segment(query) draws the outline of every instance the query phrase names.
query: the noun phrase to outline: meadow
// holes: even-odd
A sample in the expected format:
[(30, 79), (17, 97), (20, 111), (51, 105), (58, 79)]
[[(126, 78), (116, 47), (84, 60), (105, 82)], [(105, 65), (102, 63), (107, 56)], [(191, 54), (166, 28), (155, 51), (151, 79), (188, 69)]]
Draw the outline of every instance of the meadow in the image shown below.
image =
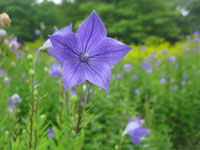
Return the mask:
[[(142, 139), (142, 146), (140, 147), (134, 144), (126, 137), (122, 145), (122, 149), (129, 150), (196, 150), (200, 148), (199, 142), (200, 134), (199, 114), (200, 106), (199, 95), (200, 85), (199, 81), (200, 67), (199, 41), (195, 40), (200, 36), (196, 34), (189, 37), (185, 40), (172, 45), (162, 39), (154, 37), (150, 38), (145, 45), (138, 46), (132, 45), (133, 49), (128, 54), (122, 61), (112, 67), (112, 76), (110, 86), (110, 91), (108, 95), (103, 89), (96, 86), (92, 86), (93, 92), (89, 101), (87, 101), (83, 124), (81, 125), (82, 130), (77, 134), (72, 131), (70, 125), (78, 117), (76, 107), (70, 109), (70, 113), (74, 113), (72, 118), (67, 117), (67, 111), (66, 98), (73, 94), (71, 103), (77, 103), (76, 99), (82, 92), (82, 85), (76, 86), (78, 94), (74, 94), (71, 90), (67, 93), (64, 88), (61, 76), (61, 69), (57, 68), (54, 75), (56, 61), (44, 51), (38, 53), (37, 48), (41, 46), (43, 41), (38, 40), (33, 43), (25, 43), (16, 51), (11, 50), (11, 45), (1, 44), (0, 63), (0, 107), (0, 149), (5, 150), (9, 149), (18, 150), (28, 149), (29, 142), (31, 105), (31, 96), (35, 97), (37, 108), (35, 111), (33, 129), (33, 139), (34, 149), (42, 150), (47, 149), (72, 149), (71, 145), (79, 145), (75, 149), (80, 149), (91, 150), (95, 149), (102, 150), (118, 149), (120, 137), (128, 121), (128, 118), (135, 118), (140, 115), (143, 126), (151, 132)], [(10, 100), (15, 93), (20, 97), (21, 101), (15, 103), (13, 108)], [(29, 71), (29, 69), (36, 64), (34, 79)], [(32, 84), (36, 92), (31, 94)]]
[(199, 0), (97, 0), (0, 0), (0, 150), (200, 150), (200, 37), (200, 20), (199, 16), (200, 4)]

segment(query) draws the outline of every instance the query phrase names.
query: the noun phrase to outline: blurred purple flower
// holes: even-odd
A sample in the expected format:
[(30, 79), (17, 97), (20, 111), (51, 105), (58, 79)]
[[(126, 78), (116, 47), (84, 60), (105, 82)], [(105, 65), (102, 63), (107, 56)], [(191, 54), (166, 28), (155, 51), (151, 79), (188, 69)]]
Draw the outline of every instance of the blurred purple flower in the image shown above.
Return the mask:
[(199, 37), (196, 37), (193, 42), (196, 43), (200, 42), (199, 41)]
[(188, 39), (186, 42), (186, 45), (190, 46), (188, 45), (190, 45), (190, 41)]
[(142, 66), (146, 71), (147, 73), (151, 73), (152, 72), (152, 68), (149, 64), (148, 61), (144, 61), (143, 63), (142, 61)]
[(154, 58), (157, 56), (157, 51), (155, 50), (152, 55)]
[(65, 88), (67, 91), (75, 85), (82, 83), (86, 80), (93, 84), (103, 88), (108, 94), (109, 90), (109, 86), (111, 75), (111, 71), (110, 67), (120, 61), (132, 48), (112, 38), (107, 37), (106, 29), (103, 23), (96, 12), (97, 11), (93, 11), (89, 17), (80, 25), (78, 30), (76, 34), (69, 32), (57, 33), (50, 36), (50, 41), (53, 46), (54, 50), (53, 49), (57, 61), (62, 65), (63, 71), (63, 77)]
[(172, 56), (171, 55), (170, 60), (172, 63), (175, 62), (176, 58), (175, 56)]
[(91, 96), (93, 92), (93, 91), (94, 90), (90, 89), (87, 96), (87, 101), (89, 101)]
[(15, 93), (15, 94), (12, 95), (9, 99), (9, 107), (10, 111), (14, 112), (15, 104), (18, 104), (22, 102), (22, 100), (19, 95)]
[(38, 58), (39, 63), (41, 60), (42, 62), (42, 57), (41, 56), (39, 57)]
[(24, 56), (22, 52), (18, 52), (17, 54), (16, 52), (16, 55), (18, 59), (22, 59)]
[(197, 38), (199, 35), (199, 31), (195, 31), (194, 34)]
[(117, 77), (120, 81), (121, 80), (123, 76), (121, 75), (123, 74), (118, 74)]
[(138, 78), (135, 74), (132, 78), (135, 82)]
[(161, 63), (161, 59), (158, 59), (155, 65), (155, 66), (159, 66)]
[(52, 64), (51, 68), (50, 69), (50, 73), (52, 77), (58, 77), (58, 78), (62, 76), (62, 70), (60, 65), (56, 64)]
[(141, 48), (140, 49), (141, 51), (145, 51), (147, 48), (147, 46), (145, 45)]
[(184, 75), (184, 81), (188, 80), (188, 76), (186, 75)]
[(15, 107), (14, 103), (10, 100), (9, 101), (9, 107), (12, 109), (16, 108)]
[(112, 71), (114, 69), (114, 65), (112, 65), (110, 67)]
[(185, 81), (182, 81), (181, 84), (183, 87), (185, 85)]
[(194, 53), (198, 53), (199, 49), (200, 49), (199, 45), (197, 45), (194, 51)]
[(5, 70), (2, 68), (0, 68), (0, 77), (1, 77), (5, 74)]
[(161, 53), (164, 54), (166, 53), (166, 50), (161, 50)]
[(85, 94), (84, 93), (87, 87), (85, 86), (87, 85), (83, 85), (83, 88), (81, 96), (81, 105), (84, 104), (85, 100)]
[(177, 91), (178, 86), (177, 88), (177, 86), (174, 86), (170, 89), (174, 92)]
[(49, 135), (47, 136), (53, 139), (54, 137), (54, 127), (51, 127), (48, 131), (47, 135)]
[(34, 31), (36, 36), (39, 36), (40, 34), (40, 30), (39, 29), (35, 29), (35, 31)]
[(161, 84), (166, 84), (166, 79), (164, 78), (163, 77), (160, 81)]
[(131, 69), (131, 64), (126, 64), (125, 63), (124, 68), (126, 71), (130, 71)]
[(141, 124), (140, 117), (138, 117), (134, 120), (133, 120), (130, 118), (129, 117), (129, 122), (128, 123), (123, 134), (124, 135), (128, 134), (128, 136), (131, 141), (139, 146), (141, 145), (141, 143), (140, 138), (141, 138), (147, 135), (148, 133), (149, 135), (149, 130), (145, 129), (146, 128), (141, 127)]
[(34, 80), (33, 85), (36, 86), (38, 84), (37, 80)]
[(14, 38), (10, 40), (9, 44), (11, 48), (12, 51), (17, 52), (19, 47), (21, 47), (21, 43), (17, 41), (17, 37), (14, 37)]
[(138, 90), (137, 88), (134, 92), (135, 95), (138, 95), (140, 92), (139, 88)]
[(72, 87), (71, 95), (73, 95), (77, 94), (77, 91), (75, 87)]

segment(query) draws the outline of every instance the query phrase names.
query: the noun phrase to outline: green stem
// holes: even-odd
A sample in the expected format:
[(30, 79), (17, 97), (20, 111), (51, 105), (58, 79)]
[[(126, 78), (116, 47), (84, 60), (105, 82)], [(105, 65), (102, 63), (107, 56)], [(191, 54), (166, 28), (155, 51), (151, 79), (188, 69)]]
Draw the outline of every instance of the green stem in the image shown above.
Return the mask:
[(32, 107), (31, 111), (31, 115), (30, 122), (31, 122), (30, 127), (30, 138), (29, 149), (31, 150), (32, 148), (32, 137), (33, 123), (34, 109), (34, 98), (33, 94), (34, 90), (33, 83), (32, 84), (33, 80), (32, 79), (34, 78), (32, 78), (30, 82), (31, 82), (31, 97), (32, 105), (31, 109)]
[(122, 145), (123, 141), (123, 136), (121, 136), (120, 139), (119, 150), (121, 150)]

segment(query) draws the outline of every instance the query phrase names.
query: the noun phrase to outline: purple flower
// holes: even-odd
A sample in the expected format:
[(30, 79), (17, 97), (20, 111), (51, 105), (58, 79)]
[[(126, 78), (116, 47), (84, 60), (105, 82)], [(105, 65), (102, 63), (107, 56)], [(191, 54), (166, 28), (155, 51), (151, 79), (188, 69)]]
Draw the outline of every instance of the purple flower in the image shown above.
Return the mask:
[[(52, 45), (51, 41), (50, 40), (49, 38), (43, 45), (40, 49), (47, 49), (47, 53), (51, 56), (55, 58), (59, 64), (60, 62), (61, 66), (63, 62), (60, 60), (59, 56), (56, 55), (56, 52)], [(70, 25), (68, 26), (63, 28), (59, 30), (57, 29), (59, 28), (54, 27), (54, 31), (53, 35), (59, 34), (60, 35), (64, 35), (68, 33), (69, 31), (69, 33), (72, 32), (72, 25)]]
[(50, 69), (50, 73), (52, 77), (58, 77), (58, 78), (62, 76), (62, 70), (60, 65), (56, 64), (52, 64), (51, 68)]
[(174, 92), (177, 91), (178, 86), (177, 88), (177, 86), (174, 86), (170, 89)]
[(135, 82), (138, 78), (135, 74), (132, 78)]
[(147, 48), (147, 46), (145, 45), (139, 49), (142, 51), (145, 51)]
[(172, 63), (175, 62), (176, 58), (175, 56), (172, 56), (171, 55), (170, 60)]
[(152, 68), (149, 64), (148, 61), (144, 61), (142, 64), (142, 66), (146, 71), (147, 73), (151, 73), (152, 72)]
[(194, 51), (194, 53), (198, 53), (199, 49), (200, 49), (199, 45), (197, 45)]
[(2, 77), (4, 75), (5, 71), (3, 68), (0, 68), (0, 77)]
[(34, 80), (33, 85), (36, 86), (38, 84), (37, 80)]
[(131, 64), (126, 64), (125, 63), (124, 68), (126, 71), (130, 71), (131, 69)]
[(120, 81), (121, 80), (123, 76), (121, 75), (123, 74), (118, 74), (117, 77)]
[(114, 69), (114, 65), (112, 65), (110, 67), (112, 71)]
[(21, 47), (21, 43), (17, 41), (17, 37), (14, 37), (14, 38), (10, 40), (9, 44), (11, 48), (12, 51), (17, 52), (19, 47)]
[(161, 53), (164, 54), (166, 53), (166, 50), (161, 50)]
[(184, 81), (188, 80), (188, 76), (186, 75), (184, 75)]
[(63, 78), (66, 90), (68, 91), (70, 88), (87, 80), (89, 82), (105, 89), (108, 94), (109, 90), (109, 86), (111, 75), (110, 66), (115, 64), (121, 60), (132, 48), (112, 38), (107, 37), (106, 30), (103, 23), (96, 12), (94, 10), (89, 17), (80, 25), (78, 30), (76, 34), (71, 32), (67, 32), (57, 33), (50, 36), (50, 40), (54, 50), (55, 57), (62, 66), (63, 68)]
[(159, 66), (161, 63), (162, 62), (161, 59), (158, 59), (156, 64), (155, 65), (155, 66)]
[(193, 42), (196, 43), (200, 42), (199, 41), (199, 37), (196, 37)]
[(185, 85), (185, 81), (182, 81), (181, 84), (183, 87)]
[(89, 101), (91, 96), (93, 92), (93, 91), (94, 90), (90, 89), (87, 96), (87, 101)]
[(42, 62), (42, 57), (40, 55), (38, 58), (39, 63), (41, 60)]
[(47, 136), (53, 139), (54, 137), (54, 127), (51, 127), (48, 131), (47, 135), (49, 135)]
[(87, 87), (84, 85), (83, 84), (83, 88), (81, 96), (81, 105), (84, 104), (85, 100), (85, 94), (84, 93)]
[(195, 31), (194, 34), (197, 38), (199, 35), (199, 31)]
[(9, 99), (9, 104), (10, 110), (12, 110), (13, 113), (15, 106), (15, 104), (18, 104), (22, 102), (22, 100), (19, 95), (15, 93), (15, 94), (12, 95)]
[(148, 133), (149, 135), (149, 130), (145, 129), (146, 128), (141, 127), (141, 124), (140, 117), (138, 117), (134, 120), (133, 120), (130, 118), (129, 117), (129, 122), (128, 123), (123, 134), (124, 135), (128, 134), (128, 136), (131, 141), (139, 146), (141, 145), (141, 143), (140, 138), (141, 138), (147, 135)]
[(137, 89), (134, 91), (135, 95), (137, 95), (141, 92), (139, 91), (141, 90)]
[(10, 99), (9, 102), (9, 107), (12, 109), (14, 109), (15, 105), (14, 104)]
[(166, 84), (166, 79), (164, 78), (163, 77), (160, 81), (161, 84)]
[(154, 59), (157, 55), (157, 51), (154, 51), (152, 55), (152, 56)]
[(18, 52), (16, 55), (18, 59), (22, 59), (24, 56), (22, 52)]
[(34, 31), (36, 36), (39, 36), (40, 34), (40, 30), (39, 29), (35, 29), (35, 31)]
[(186, 42), (186, 45), (190, 46), (188, 45), (190, 45), (190, 41), (188, 39)]
[(75, 87), (72, 87), (71, 95), (73, 95), (77, 94), (77, 91)]

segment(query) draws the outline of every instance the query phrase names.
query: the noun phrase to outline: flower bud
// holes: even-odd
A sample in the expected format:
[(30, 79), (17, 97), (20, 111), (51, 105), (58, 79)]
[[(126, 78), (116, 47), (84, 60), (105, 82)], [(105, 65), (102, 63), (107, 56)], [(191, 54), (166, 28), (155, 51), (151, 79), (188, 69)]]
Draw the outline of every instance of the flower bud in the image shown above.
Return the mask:
[(0, 29), (0, 44), (3, 43), (7, 34), (7, 33), (4, 29)]
[(38, 91), (36, 89), (34, 92), (34, 96), (37, 97), (38, 93)]
[(73, 129), (71, 133), (72, 138), (75, 138), (76, 137), (76, 133)]
[(29, 75), (32, 76), (34, 76), (35, 72), (33, 69), (30, 69), (29, 71)]
[(10, 26), (11, 20), (8, 14), (4, 13), (3, 13), (1, 14), (0, 15), (0, 25), (1, 23), (2, 27), (6, 27), (6, 25)]
[(23, 128), (22, 133), (24, 133), (25, 135), (26, 131), (25, 128), (24, 130)]
[(33, 61), (33, 57), (30, 53), (27, 57), (28, 62), (29, 61)]
[(7, 129), (4, 133), (5, 135), (9, 135), (9, 131)]
[(76, 102), (78, 100), (78, 96), (76, 95), (72, 95), (70, 100), (72, 101), (70, 102)]

